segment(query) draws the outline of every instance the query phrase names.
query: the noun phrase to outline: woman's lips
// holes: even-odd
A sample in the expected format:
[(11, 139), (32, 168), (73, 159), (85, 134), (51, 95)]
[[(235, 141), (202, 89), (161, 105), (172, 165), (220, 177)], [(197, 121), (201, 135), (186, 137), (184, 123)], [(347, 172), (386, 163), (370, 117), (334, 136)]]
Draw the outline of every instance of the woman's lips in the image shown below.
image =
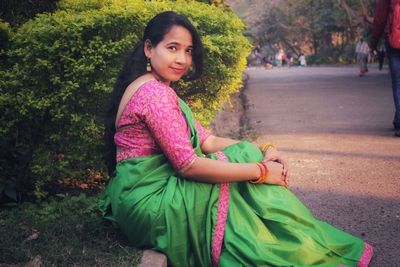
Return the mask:
[(186, 69), (180, 68), (175, 68), (171, 67), (172, 71), (176, 74), (183, 74), (185, 70)]

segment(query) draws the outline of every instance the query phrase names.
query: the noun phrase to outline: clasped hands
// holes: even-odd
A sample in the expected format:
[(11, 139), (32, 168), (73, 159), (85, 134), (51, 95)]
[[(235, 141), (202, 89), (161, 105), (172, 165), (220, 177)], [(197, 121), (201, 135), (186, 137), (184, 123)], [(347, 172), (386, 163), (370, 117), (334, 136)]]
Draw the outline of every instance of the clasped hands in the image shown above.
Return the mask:
[(287, 163), (281, 156), (276, 148), (271, 145), (265, 152), (263, 162), (266, 166), (268, 168), (268, 172), (267, 177), (265, 183), (270, 184), (279, 185), (287, 187), (289, 186), (289, 179), (290, 173), (289, 168)]

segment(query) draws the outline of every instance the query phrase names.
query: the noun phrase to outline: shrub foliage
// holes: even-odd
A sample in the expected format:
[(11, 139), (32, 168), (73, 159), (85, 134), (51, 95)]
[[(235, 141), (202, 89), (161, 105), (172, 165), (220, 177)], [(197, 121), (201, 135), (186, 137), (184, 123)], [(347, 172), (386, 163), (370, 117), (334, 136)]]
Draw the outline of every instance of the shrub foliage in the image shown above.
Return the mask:
[(207, 125), (215, 112), (229, 96), (241, 87), (241, 76), (245, 66), (245, 59), (250, 47), (249, 43), (242, 35), (244, 25), (233, 13), (224, 9), (196, 2), (174, 2), (93, 0), (89, 1), (75, 0), (66, 0), (59, 3), (58, 10), (52, 14), (42, 14), (24, 24), (13, 33), (5, 23), (0, 25), (1, 36), (7, 41), (7, 45), (1, 47), (0, 56), (4, 59), (0, 67), (0, 129), (1, 133), (0, 168), (0, 194), (6, 194), (10, 197), (19, 199), (34, 193), (35, 198), (43, 198), (57, 181), (78, 180), (84, 182), (103, 175), (105, 166), (102, 160), (102, 139), (103, 125), (102, 120), (104, 107), (124, 57), (133, 47), (140, 37), (148, 20), (160, 11), (173, 10), (187, 16), (199, 30), (205, 46), (205, 72), (202, 78), (194, 82), (180, 82), (175, 85), (179, 94), (191, 104), (200, 121)]

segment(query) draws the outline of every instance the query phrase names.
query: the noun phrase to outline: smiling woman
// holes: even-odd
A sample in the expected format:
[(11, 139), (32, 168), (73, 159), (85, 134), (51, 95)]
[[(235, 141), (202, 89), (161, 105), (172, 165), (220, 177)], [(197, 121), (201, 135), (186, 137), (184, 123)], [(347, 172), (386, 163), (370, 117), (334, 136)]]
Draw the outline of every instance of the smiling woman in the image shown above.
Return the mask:
[(142, 40), (136, 46), (132, 55), (128, 56), (115, 84), (107, 113), (105, 136), (109, 173), (112, 177), (100, 204), (101, 212), (105, 218), (117, 224), (132, 243), (139, 248), (150, 248), (167, 254), (168, 266), (367, 266), (372, 254), (372, 248), (361, 240), (316, 219), (287, 188), (289, 184), (289, 168), (273, 144), (268, 143), (259, 148), (253, 144), (214, 136), (207, 132), (194, 118), (190, 109), (177, 95), (170, 85), (188, 74), (190, 78), (199, 78), (203, 69), (203, 50), (199, 35), (188, 19), (181, 15), (170, 11), (157, 14), (147, 25)]
[(191, 33), (185, 28), (181, 26), (173, 26), (170, 30), (164, 37), (164, 38), (157, 46), (153, 47), (150, 40), (145, 41), (144, 51), (153, 69), (152, 76), (161, 81), (167, 85), (171, 82), (178, 81), (189, 69), (192, 63), (192, 53), (193, 47)]

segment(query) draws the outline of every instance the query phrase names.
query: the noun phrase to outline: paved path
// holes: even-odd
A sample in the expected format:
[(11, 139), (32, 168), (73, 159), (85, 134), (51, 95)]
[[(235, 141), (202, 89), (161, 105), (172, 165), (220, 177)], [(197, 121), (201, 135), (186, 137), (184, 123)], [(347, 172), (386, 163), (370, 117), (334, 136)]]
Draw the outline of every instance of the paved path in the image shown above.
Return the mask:
[(257, 142), (271, 141), (277, 144), (282, 153), (289, 162), (292, 170), (291, 187), (296, 194), (311, 210), (315, 216), (359, 237), (374, 246), (375, 253), (371, 266), (381, 267), (390, 266), (400, 266), (400, 138), (394, 137), (391, 122), (393, 111), (393, 105), (387, 68), (380, 72), (372, 67), (368, 75), (361, 78), (357, 76), (357, 69), (353, 67), (313, 67), (308, 68), (286, 68), (267, 70), (260, 68), (247, 69), (249, 79), (245, 93), (248, 103), (246, 114), (247, 118), (247, 137), (256, 137)]

